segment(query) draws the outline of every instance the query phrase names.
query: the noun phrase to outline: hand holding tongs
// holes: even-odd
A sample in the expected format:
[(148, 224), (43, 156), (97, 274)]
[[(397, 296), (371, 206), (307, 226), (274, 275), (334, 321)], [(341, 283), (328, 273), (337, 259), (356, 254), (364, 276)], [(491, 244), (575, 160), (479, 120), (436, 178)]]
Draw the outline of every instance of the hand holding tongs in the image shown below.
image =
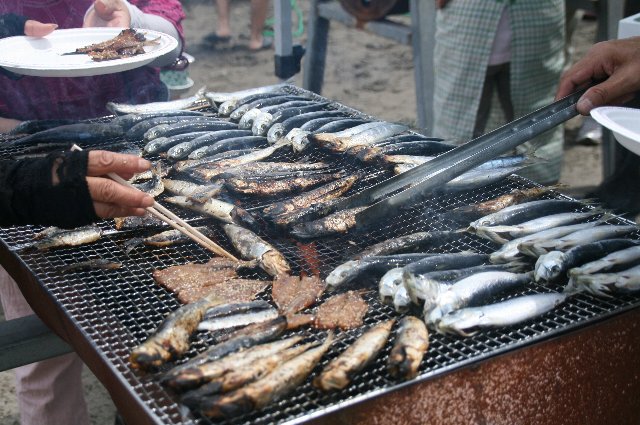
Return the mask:
[[(409, 202), (418, 202), (429, 196), (431, 191), (467, 171), (510, 150), (544, 132), (578, 115), (576, 104), (578, 100), (587, 89), (583, 89), (503, 126), (491, 132), (470, 141), (402, 174), (395, 176), (346, 199), (335, 206), (335, 210), (353, 208), (366, 205), (371, 205), (356, 215), (357, 228), (361, 228), (393, 214)], [(384, 196), (400, 190), (400, 192), (383, 200)]]

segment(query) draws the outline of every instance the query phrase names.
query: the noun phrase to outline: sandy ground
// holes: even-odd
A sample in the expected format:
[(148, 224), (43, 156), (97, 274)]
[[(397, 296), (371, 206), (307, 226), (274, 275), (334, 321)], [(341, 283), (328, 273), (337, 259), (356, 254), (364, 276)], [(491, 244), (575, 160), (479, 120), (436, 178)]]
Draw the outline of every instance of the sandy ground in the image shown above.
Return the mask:
[[(323, 95), (378, 118), (411, 124), (415, 123), (416, 112), (411, 48), (364, 32), (348, 29), (334, 22), (331, 27)], [(202, 38), (215, 29), (215, 11), (210, 2), (202, 0), (183, 1), (187, 17), (184, 23), (188, 52), (196, 58), (188, 73), (196, 84), (183, 95), (193, 94), (199, 87), (206, 86), (208, 90), (228, 91), (275, 83), (272, 49), (249, 53), (246, 47), (249, 21), (249, 0), (236, 0), (232, 2), (233, 41), (223, 49), (213, 50), (201, 45)], [(567, 185), (566, 192), (580, 197), (602, 180), (600, 146), (585, 146), (575, 143), (575, 137), (582, 118), (578, 117), (567, 123), (564, 160), (561, 182)], [(85, 367), (84, 385), (89, 405), (92, 425), (114, 424), (115, 408), (104, 388)], [(0, 425), (15, 425), (19, 423), (13, 383), (13, 372), (0, 372)], [(580, 21), (571, 42), (578, 59), (593, 42), (596, 24), (592, 21)], [(294, 84), (302, 85), (301, 74), (293, 78)], [(304, 45), (304, 33), (294, 41)], [(298, 1), (306, 13), (307, 2)]]

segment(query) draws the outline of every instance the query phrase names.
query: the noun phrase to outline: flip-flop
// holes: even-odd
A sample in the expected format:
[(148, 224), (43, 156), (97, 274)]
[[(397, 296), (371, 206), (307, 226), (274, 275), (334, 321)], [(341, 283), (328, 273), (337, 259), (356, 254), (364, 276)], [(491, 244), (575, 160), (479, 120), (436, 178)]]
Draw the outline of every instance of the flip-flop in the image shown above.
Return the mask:
[(231, 36), (220, 36), (213, 32), (213, 33), (206, 35), (203, 39), (204, 42), (211, 45), (222, 44), (226, 44), (230, 42), (231, 40)]
[(249, 48), (249, 51), (254, 52), (271, 49), (273, 46), (273, 38), (269, 37), (263, 37), (261, 46), (257, 49), (253, 49)]

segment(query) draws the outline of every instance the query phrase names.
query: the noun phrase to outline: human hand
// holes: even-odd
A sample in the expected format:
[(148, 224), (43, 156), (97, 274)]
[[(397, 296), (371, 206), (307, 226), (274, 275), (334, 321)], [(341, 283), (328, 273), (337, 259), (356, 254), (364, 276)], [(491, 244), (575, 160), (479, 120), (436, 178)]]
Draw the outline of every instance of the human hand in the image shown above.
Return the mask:
[(449, 2), (451, 0), (435, 0), (436, 5), (436, 9), (441, 9), (445, 7)]
[(564, 97), (593, 81), (606, 80), (588, 89), (579, 100), (577, 104), (577, 111), (584, 115), (588, 115), (591, 109), (600, 106), (622, 104), (632, 99), (635, 93), (640, 90), (640, 37), (634, 37), (626, 39), (607, 41), (595, 44), (587, 53), (585, 57), (572, 66), (561, 78), (555, 99)]
[(39, 37), (43, 37), (49, 34), (59, 27), (58, 25), (53, 23), (42, 23), (38, 21), (32, 20), (26, 20), (24, 27), (24, 34), (28, 36)]
[(93, 8), (89, 10), (84, 20), (83, 27), (116, 27), (129, 28), (131, 24), (131, 17), (128, 9), (125, 3), (121, 0), (95, 0), (94, 3)]
[(0, 133), (8, 133), (14, 129), (17, 125), (21, 123), (21, 121), (15, 119), (7, 118), (0, 117)]
[(109, 173), (115, 173), (126, 179), (131, 178), (134, 174), (148, 170), (152, 166), (150, 162), (137, 156), (121, 154), (105, 151), (91, 151), (88, 158), (87, 181), (96, 214), (102, 218), (123, 217), (133, 215), (145, 215), (145, 208), (152, 206), (154, 202), (153, 197), (139, 190), (125, 186), (105, 176)]

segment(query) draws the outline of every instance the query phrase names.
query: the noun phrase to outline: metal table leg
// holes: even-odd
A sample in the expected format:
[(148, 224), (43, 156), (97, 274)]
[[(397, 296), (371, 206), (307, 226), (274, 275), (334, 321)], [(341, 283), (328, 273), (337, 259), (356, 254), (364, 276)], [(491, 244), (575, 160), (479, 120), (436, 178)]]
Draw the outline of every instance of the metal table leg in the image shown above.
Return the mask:
[(303, 88), (314, 92), (320, 94), (322, 90), (326, 60), (328, 37), (330, 21), (318, 14), (318, 7), (321, 0), (312, 0), (309, 15), (307, 27), (307, 39), (306, 56), (303, 67)]

